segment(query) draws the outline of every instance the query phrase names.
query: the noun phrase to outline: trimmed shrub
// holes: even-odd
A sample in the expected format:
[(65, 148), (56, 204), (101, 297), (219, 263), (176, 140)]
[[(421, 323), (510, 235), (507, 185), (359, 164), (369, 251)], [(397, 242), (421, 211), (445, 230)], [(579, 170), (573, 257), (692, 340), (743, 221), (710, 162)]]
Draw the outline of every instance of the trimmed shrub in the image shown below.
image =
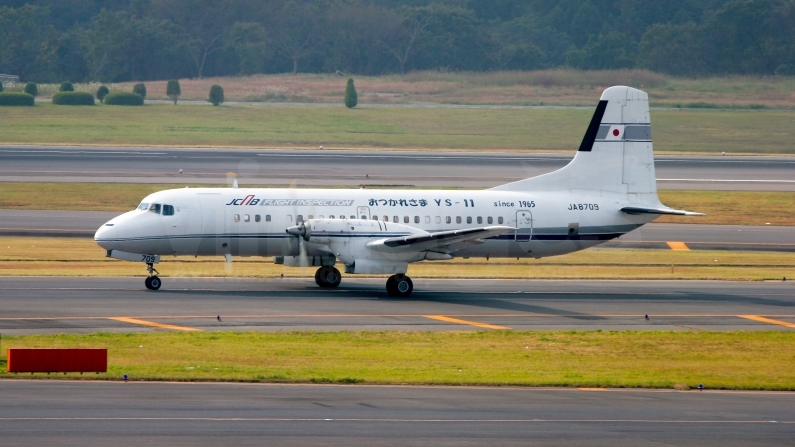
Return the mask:
[(99, 99), (102, 104), (104, 102), (104, 98), (109, 94), (109, 90), (106, 86), (102, 85), (98, 89), (96, 93), (97, 99)]
[(145, 98), (147, 93), (146, 89), (145, 84), (141, 83), (137, 83), (133, 88), (133, 93), (137, 94), (143, 98), (144, 100)]
[(356, 90), (354, 86), (354, 82), (352, 78), (349, 78), (347, 82), (344, 98), (344, 102), (347, 108), (354, 108), (358, 103), (358, 96)]
[(108, 94), (105, 98), (105, 104), (110, 105), (119, 105), (140, 106), (144, 104), (144, 100), (143, 97), (135, 93), (125, 92), (115, 92)]
[(223, 88), (219, 85), (212, 85), (209, 92), (209, 97), (208, 101), (212, 103), (214, 107), (224, 102), (224, 93)]
[(95, 105), (94, 96), (86, 92), (81, 92), (67, 91), (65, 92), (59, 92), (53, 95), (52, 103), (58, 105)]
[(0, 106), (34, 106), (34, 97), (28, 93), (12, 92), (0, 92)]
[(37, 84), (36, 84), (32, 82), (27, 82), (24, 88), (24, 92), (34, 97), (38, 96), (38, 91)]
[(68, 81), (65, 81), (60, 85), (59, 90), (61, 92), (70, 92), (74, 91), (74, 87), (72, 83)]
[(168, 97), (172, 99), (176, 106), (178, 98), (181, 94), (181, 89), (178, 80), (174, 79), (168, 81), (166, 93)]

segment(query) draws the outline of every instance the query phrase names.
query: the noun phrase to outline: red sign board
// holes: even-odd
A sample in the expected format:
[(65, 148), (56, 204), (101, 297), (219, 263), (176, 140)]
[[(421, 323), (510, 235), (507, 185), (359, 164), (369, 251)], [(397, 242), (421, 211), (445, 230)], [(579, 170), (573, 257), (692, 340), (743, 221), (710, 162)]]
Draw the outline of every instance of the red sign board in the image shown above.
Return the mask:
[(7, 372), (107, 372), (107, 349), (103, 348), (99, 349), (25, 349), (13, 348), (7, 350)]

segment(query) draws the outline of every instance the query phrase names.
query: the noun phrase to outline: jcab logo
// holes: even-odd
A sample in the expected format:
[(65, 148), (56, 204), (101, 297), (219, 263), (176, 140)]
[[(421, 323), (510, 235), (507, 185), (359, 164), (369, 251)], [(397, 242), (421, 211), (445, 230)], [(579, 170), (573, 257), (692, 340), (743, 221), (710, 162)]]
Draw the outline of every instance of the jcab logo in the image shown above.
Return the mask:
[(257, 205), (260, 201), (260, 199), (256, 199), (254, 195), (249, 195), (244, 198), (240, 199), (234, 199), (230, 202), (225, 205), (241, 206), (248, 205)]

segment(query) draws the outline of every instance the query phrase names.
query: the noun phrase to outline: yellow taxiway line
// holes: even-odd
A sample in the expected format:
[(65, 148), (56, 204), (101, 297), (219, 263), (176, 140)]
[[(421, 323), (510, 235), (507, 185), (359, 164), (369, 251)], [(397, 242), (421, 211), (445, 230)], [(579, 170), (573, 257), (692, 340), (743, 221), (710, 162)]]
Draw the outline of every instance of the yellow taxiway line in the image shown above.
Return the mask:
[(201, 331), (201, 329), (188, 327), (165, 324), (148, 321), (137, 319), (125, 317), (108, 317), (108, 319), (123, 322), (140, 325), (153, 327), (165, 329), (169, 329), (183, 331)]
[(739, 317), (755, 321), (766, 323), (783, 326), (791, 328), (795, 328), (795, 323), (786, 322), (786, 321), (777, 320), (755, 315), (739, 315)]
[(690, 250), (688, 246), (683, 242), (666, 242), (670, 249), (678, 251), (688, 251)]
[(458, 319), (445, 316), (441, 315), (423, 315), (423, 317), (436, 320), (453, 323), (467, 325), (484, 328), (490, 329), (501, 330), (506, 330), (510, 329), (509, 327), (494, 325), (466, 320)]

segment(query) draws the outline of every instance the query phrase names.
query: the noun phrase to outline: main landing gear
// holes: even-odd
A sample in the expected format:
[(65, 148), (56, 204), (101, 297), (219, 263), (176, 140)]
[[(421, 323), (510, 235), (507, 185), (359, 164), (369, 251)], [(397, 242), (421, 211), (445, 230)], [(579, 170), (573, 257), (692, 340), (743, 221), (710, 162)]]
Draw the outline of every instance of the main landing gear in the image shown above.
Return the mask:
[(338, 269), (329, 266), (325, 266), (318, 269), (315, 275), (315, 280), (318, 286), (322, 288), (336, 288), (340, 284), (341, 280), (341, 275)]
[(146, 278), (145, 283), (146, 288), (150, 290), (157, 290), (161, 287), (162, 283), (161, 279), (156, 275), (152, 272), (160, 274), (154, 268), (152, 263), (147, 263), (147, 269), (150, 275)]
[(413, 292), (413, 283), (411, 279), (404, 274), (397, 274), (389, 277), (386, 283), (386, 290), (390, 296), (399, 297), (407, 297)]

